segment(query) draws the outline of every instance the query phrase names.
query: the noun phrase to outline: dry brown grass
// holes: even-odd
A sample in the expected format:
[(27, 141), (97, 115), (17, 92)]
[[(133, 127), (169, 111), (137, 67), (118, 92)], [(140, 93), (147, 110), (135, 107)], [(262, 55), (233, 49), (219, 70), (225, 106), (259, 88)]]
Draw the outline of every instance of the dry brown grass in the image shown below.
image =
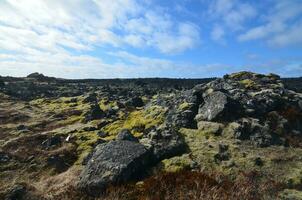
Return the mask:
[(65, 188), (65, 192), (59, 193), (61, 194), (48, 196), (47, 200), (59, 199), (64, 200), (71, 199), (84, 200), (127, 200), (197, 200), (239, 200), (243, 199), (247, 200), (268, 199), (275, 199), (280, 189), (282, 189), (282, 185), (276, 183), (272, 181), (262, 182), (261, 179), (261, 174), (256, 172), (242, 173), (236, 180), (232, 181), (226, 177), (216, 173), (207, 174), (207, 173), (187, 171), (180, 171), (182, 172), (168, 173), (163, 173), (146, 179), (143, 184), (138, 185), (130, 184), (121, 186), (109, 187), (105, 195), (98, 198), (93, 198), (88, 196), (71, 186)]

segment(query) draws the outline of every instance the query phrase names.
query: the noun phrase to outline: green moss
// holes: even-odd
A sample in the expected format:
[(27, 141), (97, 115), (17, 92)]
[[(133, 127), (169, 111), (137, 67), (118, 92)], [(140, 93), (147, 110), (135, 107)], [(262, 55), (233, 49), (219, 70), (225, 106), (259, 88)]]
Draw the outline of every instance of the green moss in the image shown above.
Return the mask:
[(186, 169), (190, 169), (194, 162), (192, 160), (189, 156), (188, 154), (183, 154), (185, 155), (173, 157), (169, 159), (162, 160), (160, 164), (161, 164), (163, 168), (162, 170), (168, 172), (174, 172), (181, 171)]
[(235, 79), (240, 79), (240, 78), (249, 74), (251, 74), (251, 72), (244, 71), (240, 71), (242, 72), (233, 73), (229, 75), (230, 78)]
[[(188, 129), (180, 129), (180, 133), (184, 136), (185, 141), (190, 151), (191, 158), (206, 170), (211, 171), (215, 170), (224, 174), (236, 177), (241, 171), (262, 171), (260, 172), (274, 178), (275, 181), (287, 184), (290, 187), (297, 187), (302, 185), (302, 157), (298, 155), (302, 155), (302, 149), (298, 148), (285, 148), (281, 146), (273, 146), (265, 148), (258, 148), (244, 141), (238, 141), (226, 134), (227, 131), (223, 131), (223, 135), (219, 136), (212, 135), (200, 130)], [(218, 153), (218, 147), (221, 143), (229, 146), (228, 151), (230, 155), (230, 160), (219, 163), (215, 163), (214, 155)], [(260, 166), (255, 163), (256, 158), (261, 158), (264, 164)]]
[(257, 88), (257, 84), (252, 80), (248, 79), (245, 79), (238, 82), (241, 84), (246, 88), (252, 88), (250, 89), (255, 88), (256, 89)]
[(199, 132), (199, 133), (203, 133), (205, 135), (216, 135), (220, 134), (224, 126), (224, 125), (219, 123), (213, 122), (204, 121), (200, 121), (200, 123), (199, 121), (197, 125)]
[(100, 101), (99, 104), (100, 108), (104, 111), (108, 110), (108, 109), (117, 107), (117, 102), (115, 101), (108, 102), (106, 99), (104, 99)]
[(132, 112), (127, 115), (121, 116), (122, 118), (104, 127), (103, 130), (111, 135), (116, 135), (119, 131), (123, 129), (130, 129), (135, 136), (140, 136), (144, 130), (153, 126), (157, 126), (163, 123), (164, 121), (164, 114), (167, 110), (159, 106), (152, 106), (145, 110), (137, 110)]
[(183, 102), (183, 103), (179, 105), (178, 110), (182, 111), (185, 110), (189, 109), (192, 105), (192, 104), (185, 102)]
[(292, 189), (286, 189), (282, 191), (279, 195), (279, 199), (282, 200), (302, 200), (302, 191), (300, 191)]
[(76, 132), (74, 135), (75, 139), (76, 137), (77, 151), (78, 159), (75, 164), (77, 165), (81, 164), (83, 160), (92, 150), (93, 145), (96, 143), (99, 138), (95, 132)]

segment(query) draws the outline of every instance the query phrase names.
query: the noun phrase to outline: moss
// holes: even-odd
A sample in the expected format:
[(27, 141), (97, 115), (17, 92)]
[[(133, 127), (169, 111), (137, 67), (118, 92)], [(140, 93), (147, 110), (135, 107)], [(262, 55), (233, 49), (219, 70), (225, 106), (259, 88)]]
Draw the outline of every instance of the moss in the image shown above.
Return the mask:
[(127, 115), (121, 116), (122, 118), (104, 127), (103, 130), (111, 135), (116, 135), (119, 131), (123, 129), (130, 129), (135, 136), (140, 136), (144, 130), (153, 126), (157, 126), (163, 123), (164, 121), (164, 114), (167, 110), (159, 106), (152, 106), (145, 110), (137, 110), (132, 112)]
[(182, 111), (185, 110), (189, 109), (190, 108), (192, 104), (191, 104), (187, 102), (183, 102), (183, 103), (179, 105), (178, 110)]
[(183, 154), (185, 155), (173, 157), (169, 159), (162, 160), (161, 163), (163, 167), (163, 169), (161, 170), (168, 172), (174, 172), (181, 171), (186, 169), (190, 169), (192, 166), (194, 162), (192, 160), (189, 156), (188, 154)]
[[(230, 176), (235, 177), (242, 171), (258, 171), (269, 176), (273, 177), (275, 181), (287, 184), (290, 187), (297, 187), (302, 185), (302, 156), (298, 156), (302, 154), (302, 149), (298, 148), (285, 148), (281, 146), (273, 146), (265, 148), (258, 148), (244, 141), (239, 141), (231, 137), (225, 135), (226, 131), (225, 130), (221, 136), (212, 135), (200, 130), (190, 129), (180, 129), (180, 133), (184, 136), (185, 141), (190, 151), (191, 158), (205, 170), (211, 171), (214, 170)], [(215, 163), (214, 155), (218, 153), (218, 146), (222, 143), (229, 146), (228, 151), (230, 155), (230, 160), (219, 163)], [(259, 157), (263, 162), (263, 166), (258, 166), (255, 161)]]
[(115, 101), (108, 102), (106, 99), (102, 99), (99, 103), (100, 108), (104, 111), (106, 111), (111, 108), (115, 108), (116, 107), (117, 109), (117, 102)]
[(93, 145), (97, 142), (99, 138), (95, 132), (77, 132), (75, 133), (74, 134), (75, 139), (76, 137), (77, 150), (78, 159), (75, 164), (77, 165), (81, 164), (83, 160), (92, 150)]
[(240, 78), (248, 75), (252, 73), (251, 72), (245, 71), (240, 71), (242, 72), (234, 73), (230, 74), (229, 77), (233, 79), (240, 79)]
[(286, 189), (282, 191), (279, 195), (279, 199), (282, 200), (302, 200), (302, 191), (300, 191), (292, 189)]
[(249, 79), (245, 79), (238, 82), (243, 85), (245, 88), (252, 89), (257, 89), (257, 85), (253, 80)]
[(210, 135), (212, 134), (216, 135), (220, 134), (222, 129), (223, 129), (224, 125), (219, 123), (213, 122), (204, 121), (200, 121), (199, 123), (198, 121), (197, 127), (198, 125), (199, 132), (200, 132), (206, 135)]
[(294, 169), (292, 168), (289, 172), (286, 178), (286, 180), (285, 180), (288, 186), (288, 187), (292, 188), (302, 186), (302, 162), (299, 167), (299, 164), (297, 167), (299, 168), (294, 168)]

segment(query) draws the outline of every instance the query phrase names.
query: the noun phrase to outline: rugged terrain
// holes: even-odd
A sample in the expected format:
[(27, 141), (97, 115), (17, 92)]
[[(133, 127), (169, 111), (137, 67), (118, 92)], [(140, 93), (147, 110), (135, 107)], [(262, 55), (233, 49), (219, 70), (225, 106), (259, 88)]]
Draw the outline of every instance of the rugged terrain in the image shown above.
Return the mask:
[(0, 77), (0, 199), (163, 199), (302, 199), (302, 78), (283, 79), (273, 74), (264, 75), (247, 72), (239, 72), (219, 78), (201, 79), (143, 79), (73, 80), (59, 79), (35, 73), (24, 78)]

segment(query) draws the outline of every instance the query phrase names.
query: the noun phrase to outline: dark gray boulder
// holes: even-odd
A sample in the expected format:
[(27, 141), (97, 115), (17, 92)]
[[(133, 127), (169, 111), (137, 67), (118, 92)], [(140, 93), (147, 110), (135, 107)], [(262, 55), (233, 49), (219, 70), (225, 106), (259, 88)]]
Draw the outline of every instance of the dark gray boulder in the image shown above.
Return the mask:
[(206, 96), (204, 99), (205, 102), (203, 106), (201, 106), (195, 119), (198, 121), (204, 121), (202, 120), (209, 121), (228, 121), (234, 118), (238, 117), (238, 116), (240, 112), (240, 104), (229, 97), (229, 96), (222, 92), (218, 91), (219, 92), (213, 92)]
[(143, 102), (142, 98), (138, 97), (135, 97), (131, 98), (124, 104), (128, 107), (140, 107), (144, 106), (144, 102)]
[(84, 103), (96, 103), (97, 101), (97, 94), (95, 93), (90, 93), (84, 97), (83, 102)]
[(259, 119), (247, 118), (243, 118), (238, 121), (239, 125), (240, 124), (236, 132), (233, 133), (236, 135), (234, 135), (236, 139), (245, 140), (251, 140), (253, 144), (259, 147), (266, 147), (272, 145), (279, 145), (285, 143), (281, 139), (279, 135), (274, 132), (270, 127), (270, 125), (266, 122), (263, 124), (260, 123)]
[(144, 146), (140, 144), (135, 142), (127, 141), (121, 140), (123, 141), (112, 141), (108, 143), (100, 144), (96, 147), (94, 152), (81, 174), (80, 177), (79, 188), (85, 191), (91, 195), (96, 196), (103, 192), (108, 185), (122, 183), (139, 177), (148, 165), (150, 161), (150, 155), (148, 151)]
[(166, 128), (158, 129), (154, 129), (149, 132), (146, 137), (143, 138), (139, 141), (143, 144), (149, 149), (151, 150), (153, 159), (153, 162), (157, 162), (164, 159), (179, 155), (185, 152), (186, 148), (186, 146), (184, 141), (177, 131), (170, 127), (164, 127)]
[(84, 114), (85, 118), (85, 122), (91, 121), (96, 119), (100, 119), (104, 117), (105, 115), (104, 111), (102, 110), (101, 109), (97, 103), (90, 105), (90, 109)]
[(43, 149), (47, 149), (57, 146), (61, 145), (62, 141), (61, 137), (57, 135), (53, 135), (55, 136), (52, 136), (49, 138), (43, 141), (42, 144), (41, 143)]
[(27, 191), (26, 187), (20, 184), (18, 184), (14, 185), (12, 188), (11, 187), (8, 191), (6, 195), (5, 200), (20, 200), (24, 199), (24, 197)]

